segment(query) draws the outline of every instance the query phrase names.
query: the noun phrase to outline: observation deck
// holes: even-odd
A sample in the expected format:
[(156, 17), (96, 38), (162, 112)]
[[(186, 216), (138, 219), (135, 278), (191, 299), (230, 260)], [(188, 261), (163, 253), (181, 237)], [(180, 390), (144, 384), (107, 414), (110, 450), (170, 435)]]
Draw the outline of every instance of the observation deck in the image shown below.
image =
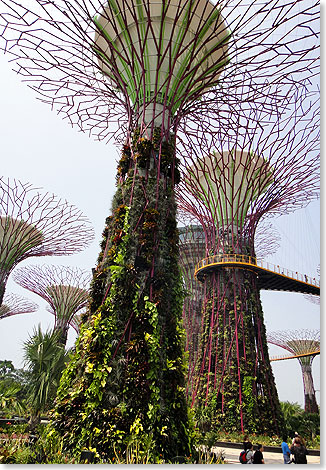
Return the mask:
[(276, 356), (270, 356), (270, 361), (276, 361), (292, 359), (298, 358), (311, 356), (315, 356), (320, 354), (320, 349), (318, 350), (305, 353), (302, 353), (294, 355)]
[(315, 295), (320, 295), (320, 282), (314, 278), (281, 267), (268, 262), (263, 261), (251, 256), (236, 254), (222, 254), (205, 258), (198, 263), (195, 268), (195, 277), (202, 282), (207, 274), (226, 268), (230, 269), (235, 268), (253, 271), (257, 275), (259, 288), (265, 290), (270, 290), (296, 292)]

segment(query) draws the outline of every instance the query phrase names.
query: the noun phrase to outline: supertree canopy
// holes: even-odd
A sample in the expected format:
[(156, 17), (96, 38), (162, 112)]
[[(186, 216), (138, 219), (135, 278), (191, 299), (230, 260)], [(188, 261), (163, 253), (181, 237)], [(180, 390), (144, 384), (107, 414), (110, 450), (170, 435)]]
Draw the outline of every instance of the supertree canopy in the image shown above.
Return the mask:
[[(178, 209), (200, 224), (205, 235), (207, 258), (200, 263), (204, 268), (198, 275), (205, 287), (205, 298), (203, 302), (203, 325), (193, 388), (192, 403), (196, 408), (198, 420), (204, 429), (217, 427), (232, 430), (240, 429), (253, 432), (269, 431), (279, 433), (282, 427), (282, 421), (276, 388), (269, 360), (265, 328), (256, 272), (252, 268), (256, 259), (254, 243), (257, 226), (267, 216), (285, 213), (306, 204), (318, 194), (319, 149), (318, 110), (318, 98), (294, 93), (287, 100), (277, 119), (266, 119), (267, 113), (263, 109), (260, 118), (254, 121), (248, 118), (246, 126), (233, 128), (230, 115), (230, 128), (221, 126), (206, 148), (201, 147), (201, 152), (190, 146), (184, 150), (189, 157), (182, 167), (182, 178), (177, 190)], [(232, 259), (240, 261), (232, 266), (226, 262)], [(241, 116), (241, 106), (235, 115)]]
[(38, 305), (33, 302), (13, 293), (7, 294), (7, 292), (4, 296), (2, 305), (0, 307), (0, 320), (14, 315), (26, 313), (33, 313), (38, 309)]
[(84, 249), (94, 239), (94, 232), (85, 216), (74, 206), (48, 193), (41, 193), (30, 184), (21, 182), (15, 179), (11, 180), (0, 176), (0, 305), (1, 305), (8, 277), (17, 264), (29, 257), (70, 255)]
[(64, 445), (78, 452), (83, 446), (95, 448), (98, 456), (114, 457), (117, 445), (123, 452), (132, 442), (149, 443), (151, 457), (167, 459), (190, 453), (190, 437), (184, 387), (184, 372), (182, 316), (183, 288), (178, 264), (179, 256), (174, 189), (180, 178), (178, 167), (179, 140), (196, 140), (199, 114), (203, 120), (215, 102), (222, 104), (265, 102), (265, 98), (285, 93), (298, 82), (315, 74), (317, 46), (314, 29), (319, 6), (296, 1), (289, 4), (281, 0), (262, 3), (255, 0), (248, 6), (239, 0), (213, 4), (206, 0), (151, 1), (137, 2), (122, 0), (59, 0), (55, 2), (32, 1), (27, 8), (15, 1), (8, 0), (1, 15), (3, 47), (18, 65), (18, 70), (44, 100), (66, 116), (69, 121), (101, 139), (114, 135), (122, 145), (122, 154), (118, 166), (117, 189), (103, 235), (102, 247), (92, 285), (90, 311), (77, 342), (75, 356), (64, 373), (57, 399), (55, 427), (64, 437)]
[(13, 275), (14, 280), (21, 286), (38, 295), (48, 302), (49, 306), (49, 311), (55, 315), (55, 324), (54, 328), (58, 333), (58, 337), (61, 343), (65, 345), (67, 340), (67, 334), (70, 323), (75, 314), (86, 306), (89, 300), (89, 293), (88, 291), (91, 278), (89, 273), (78, 268), (53, 265), (45, 265), (41, 266), (35, 265), (18, 268)]
[(318, 406), (316, 401), (315, 392), (312, 374), (312, 363), (315, 356), (320, 350), (320, 330), (292, 330), (290, 331), (281, 331), (269, 332), (267, 335), (267, 341), (288, 351), (298, 358), (302, 370), (304, 393), (305, 411), (311, 413), (318, 413)]

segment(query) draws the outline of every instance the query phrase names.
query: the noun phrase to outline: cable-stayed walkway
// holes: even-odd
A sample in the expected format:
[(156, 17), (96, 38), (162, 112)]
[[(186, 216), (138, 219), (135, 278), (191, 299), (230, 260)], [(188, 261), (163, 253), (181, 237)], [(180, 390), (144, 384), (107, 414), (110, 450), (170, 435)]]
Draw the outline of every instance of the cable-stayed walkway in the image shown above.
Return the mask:
[(270, 290), (296, 292), (315, 295), (320, 295), (320, 282), (316, 278), (312, 278), (306, 275), (286, 269), (268, 262), (263, 261), (251, 256), (236, 254), (222, 254), (209, 257), (202, 260), (196, 265), (195, 272), (195, 277), (200, 281), (204, 281), (205, 275), (215, 270), (230, 268), (244, 269), (254, 271), (257, 275), (259, 288), (265, 290)]

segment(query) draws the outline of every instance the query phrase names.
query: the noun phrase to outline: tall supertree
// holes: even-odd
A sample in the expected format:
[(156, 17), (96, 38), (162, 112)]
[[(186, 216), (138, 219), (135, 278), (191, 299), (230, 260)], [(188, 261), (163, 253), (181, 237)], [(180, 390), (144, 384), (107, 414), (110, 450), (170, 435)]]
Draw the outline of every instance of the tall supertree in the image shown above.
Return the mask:
[[(200, 334), (203, 326), (203, 318), (202, 313), (205, 296), (205, 284), (197, 280), (194, 274), (197, 264), (204, 258), (209, 255), (206, 251), (205, 234), (201, 226), (195, 225), (188, 225), (183, 227), (179, 227), (180, 253), (180, 265), (186, 294), (183, 307), (183, 322), (186, 333), (186, 350), (188, 354), (187, 389), (187, 395), (191, 397), (192, 387), (195, 374)], [(262, 224), (258, 225), (255, 240), (255, 250), (257, 257), (262, 258), (270, 254), (274, 254), (279, 246), (279, 235), (270, 223), (263, 222)]]
[(3, 303), (0, 307), (0, 320), (14, 315), (26, 313), (32, 313), (38, 310), (38, 305), (33, 302), (13, 293), (6, 293), (3, 299)]
[(55, 321), (54, 330), (58, 333), (58, 337), (61, 344), (66, 344), (69, 325), (75, 314), (86, 306), (89, 300), (89, 288), (91, 277), (89, 273), (78, 268), (54, 265), (45, 265), (41, 266), (36, 265), (19, 268), (13, 273), (14, 280), (21, 286), (38, 295), (49, 303), (49, 310), (55, 317)]
[(74, 206), (63, 200), (58, 199), (55, 195), (41, 192), (28, 183), (23, 183), (17, 180), (0, 177), (0, 306), (1, 304), (9, 276), (18, 263), (30, 257), (71, 255), (86, 248), (94, 237), (94, 232), (85, 216)]
[[(134, 436), (144, 442), (152, 441), (151, 453), (154, 459), (161, 454), (166, 458), (189, 453), (188, 419), (184, 391), (182, 345), (182, 286), (179, 268), (178, 234), (176, 226), (174, 188), (179, 180), (177, 152), (179, 139), (187, 139), (196, 135), (197, 111), (202, 117), (209, 104), (216, 102), (260, 101), (267, 94), (275, 94), (280, 84), (285, 91), (303, 77), (314, 74), (316, 45), (312, 25), (318, 15), (318, 5), (303, 6), (299, 0), (288, 4), (278, 0), (261, 5), (260, 0), (254, 0), (249, 7), (240, 0), (214, 5), (206, 0), (186, 0), (155, 2), (148, 0), (142, 3), (128, 0), (59, 0), (55, 2), (36, 0), (27, 8), (15, 1), (9, 0), (2, 16), (4, 47), (17, 62), (19, 70), (44, 100), (66, 115), (69, 121), (101, 139), (114, 135), (122, 145), (122, 155), (118, 165), (117, 190), (112, 207), (112, 215), (107, 219), (102, 247), (94, 277), (89, 322), (82, 327), (74, 358), (66, 371), (58, 394), (55, 427), (64, 437), (65, 445), (78, 452), (81, 447), (91, 445), (107, 456), (114, 456), (114, 442), (124, 450)], [(237, 90), (240, 84), (246, 88), (246, 98)]]
[(229, 124), (216, 129), (216, 134), (199, 153), (194, 147), (184, 148), (189, 157), (182, 169), (183, 177), (179, 185), (177, 198), (180, 211), (200, 224), (205, 235), (207, 258), (200, 263), (197, 277), (204, 283), (206, 295), (202, 314), (204, 323), (198, 357), (192, 403), (196, 407), (198, 419), (205, 429), (218, 427), (230, 430), (281, 432), (282, 421), (275, 383), (270, 364), (258, 282), (259, 278), (256, 270), (255, 235), (258, 224), (267, 217), (283, 214), (305, 205), (318, 195), (319, 173), (319, 97), (295, 91), (287, 97), (277, 118), (268, 117), (268, 111), (263, 110), (255, 119), (248, 117), (240, 123), (242, 107), (230, 111)]
[(320, 330), (301, 330), (267, 332), (267, 341), (288, 351), (292, 354), (297, 357), (301, 367), (303, 380), (304, 394), (305, 411), (311, 413), (318, 413), (318, 407), (316, 399), (312, 373), (312, 363), (318, 351), (320, 351)]

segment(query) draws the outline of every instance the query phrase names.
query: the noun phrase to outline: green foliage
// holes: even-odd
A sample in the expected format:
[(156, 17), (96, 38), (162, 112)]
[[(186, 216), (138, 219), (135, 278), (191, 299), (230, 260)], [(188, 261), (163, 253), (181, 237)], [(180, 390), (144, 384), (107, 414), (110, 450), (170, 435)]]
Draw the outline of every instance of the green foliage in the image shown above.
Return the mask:
[(315, 437), (320, 434), (320, 413), (308, 413), (303, 410), (301, 406), (297, 403), (291, 403), (287, 401), (285, 402), (281, 402), (281, 407), (284, 415), (285, 421), (285, 432), (290, 436), (294, 436), (295, 431), (302, 435), (309, 442), (314, 441)]
[(25, 362), (28, 367), (30, 372), (31, 394), (31, 404), (34, 416), (38, 416), (42, 412), (52, 406), (59, 383), (62, 372), (68, 359), (68, 354), (59, 343), (57, 334), (52, 332), (42, 332), (39, 326), (24, 344), (24, 356)]
[(11, 361), (3, 360), (5, 361), (0, 361), (0, 366), (1, 370), (0, 375), (0, 416), (9, 418), (15, 415), (24, 415), (27, 410), (27, 398), (30, 393), (30, 376), (29, 372), (22, 369), (15, 369)]
[[(182, 327), (183, 290), (178, 264), (178, 234), (175, 217), (176, 209), (173, 192), (173, 179), (170, 174), (170, 164), (174, 165), (174, 155), (168, 155), (174, 145), (165, 143), (156, 136), (152, 142), (140, 137), (136, 131), (130, 152), (124, 147), (123, 151), (124, 159), (129, 159), (118, 179), (119, 183), (112, 207), (112, 214), (107, 220), (101, 246), (102, 250), (92, 283), (92, 298), (90, 311), (86, 317), (76, 344), (76, 351), (63, 375), (57, 396), (53, 427), (64, 439), (64, 449), (72, 451), (77, 455), (84, 447), (95, 452), (97, 461), (115, 459), (117, 454), (127, 457), (128, 448), (136, 449), (137, 459), (149, 459), (154, 463), (162, 458), (167, 460), (177, 455), (189, 455), (191, 445), (188, 420), (188, 413), (184, 391), (184, 373), (186, 365), (183, 353), (184, 331)], [(135, 175), (131, 185), (129, 178), (122, 174), (128, 169), (128, 173), (133, 164), (145, 171)], [(154, 168), (162, 155), (163, 147), (166, 153), (164, 166)], [(125, 201), (131, 201), (129, 207)]]

